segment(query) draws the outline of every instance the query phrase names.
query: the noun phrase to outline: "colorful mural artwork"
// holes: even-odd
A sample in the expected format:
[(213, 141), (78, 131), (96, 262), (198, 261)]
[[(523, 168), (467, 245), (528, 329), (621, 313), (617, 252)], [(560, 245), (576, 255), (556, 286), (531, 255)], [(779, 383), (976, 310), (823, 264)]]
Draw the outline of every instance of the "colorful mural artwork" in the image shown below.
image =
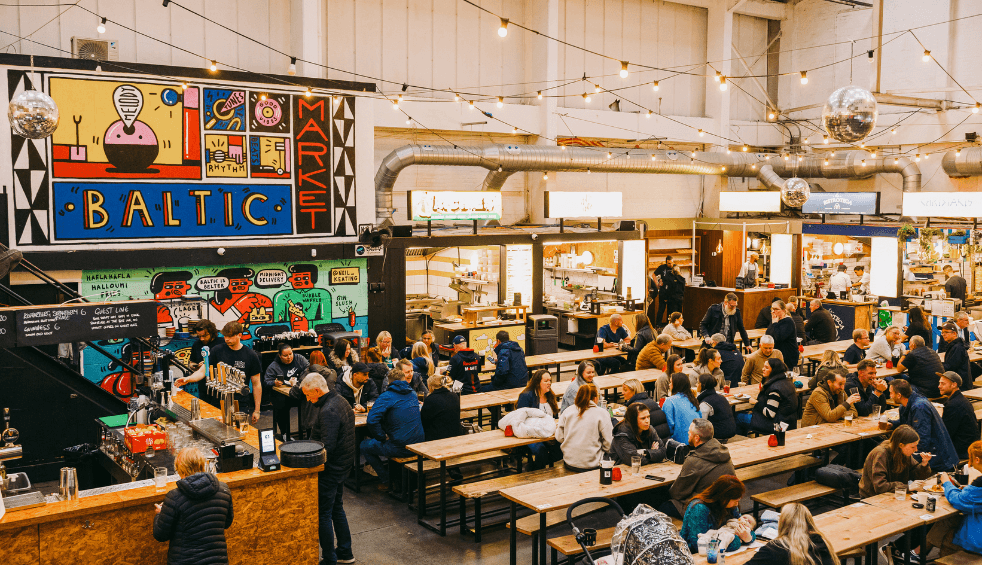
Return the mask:
[(193, 82), (141, 79), (45, 70), (32, 76), (20, 69), (6, 69), (8, 98), (30, 87), (45, 89), (58, 105), (64, 120), (49, 140), (27, 140), (12, 136), (13, 188), (6, 196), (14, 220), (9, 227), (13, 243), (25, 248), (108, 241), (140, 244), (253, 237), (350, 236), (357, 234), (354, 161), (355, 97), (320, 97), (264, 90), (219, 80)]
[[(158, 302), (157, 321), (161, 336), (155, 337), (163, 349), (174, 351), (178, 359), (187, 363), (194, 340), (162, 337), (168, 327), (185, 327), (191, 320), (210, 319), (220, 329), (229, 321), (240, 321), (245, 327), (244, 341), (248, 346), (256, 337), (270, 336), (289, 331), (325, 331), (329, 324), (340, 324), (344, 330), (367, 332), (367, 259), (346, 260), (162, 269), (102, 270), (83, 271), (80, 290), (83, 295), (97, 295), (104, 292), (117, 291), (118, 295), (107, 300), (126, 300), (131, 298), (153, 298)], [(86, 348), (82, 355), (83, 376), (107, 390), (123, 397), (130, 395), (128, 373), (100, 353)], [(129, 340), (110, 340), (97, 343), (119, 358), (139, 363), (142, 354), (151, 366), (154, 360)], [(331, 271), (344, 268), (349, 274), (342, 282), (332, 283)]]

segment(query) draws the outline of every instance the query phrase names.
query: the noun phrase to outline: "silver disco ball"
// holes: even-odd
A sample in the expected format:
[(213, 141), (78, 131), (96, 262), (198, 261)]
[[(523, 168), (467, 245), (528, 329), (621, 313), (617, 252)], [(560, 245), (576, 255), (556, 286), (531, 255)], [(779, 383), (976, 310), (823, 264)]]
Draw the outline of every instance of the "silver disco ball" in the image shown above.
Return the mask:
[(822, 116), (823, 126), (830, 137), (840, 142), (847, 143), (854, 143), (863, 139), (873, 130), (877, 117), (877, 103), (872, 93), (860, 87), (851, 85), (839, 89), (832, 93), (824, 106)]
[(8, 116), (13, 132), (23, 137), (34, 139), (40, 139), (50, 136), (58, 127), (60, 115), (59, 110), (54, 100), (45, 93), (35, 90), (25, 90), (18, 94), (11, 100), (9, 105)]
[(781, 190), (781, 196), (782, 200), (788, 207), (799, 208), (808, 200), (810, 193), (810, 188), (807, 182), (800, 178), (794, 177), (787, 180), (784, 184)]

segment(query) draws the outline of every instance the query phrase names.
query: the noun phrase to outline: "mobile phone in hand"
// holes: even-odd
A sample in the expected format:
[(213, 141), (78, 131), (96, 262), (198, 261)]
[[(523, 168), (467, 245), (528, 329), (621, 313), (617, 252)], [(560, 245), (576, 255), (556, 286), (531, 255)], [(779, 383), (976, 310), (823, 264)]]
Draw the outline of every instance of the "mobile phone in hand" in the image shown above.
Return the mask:
[(665, 478), (663, 477), (651, 475), (647, 475), (643, 478), (650, 480), (660, 482), (664, 482)]

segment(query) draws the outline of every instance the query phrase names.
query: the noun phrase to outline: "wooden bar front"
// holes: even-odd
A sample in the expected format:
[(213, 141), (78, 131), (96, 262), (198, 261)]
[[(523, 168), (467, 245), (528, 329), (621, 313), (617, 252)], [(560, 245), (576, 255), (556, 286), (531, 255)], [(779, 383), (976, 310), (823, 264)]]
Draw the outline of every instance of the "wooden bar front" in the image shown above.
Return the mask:
[(685, 286), (683, 309), (684, 326), (688, 328), (697, 329), (710, 305), (722, 302), (726, 294), (731, 292), (736, 294), (739, 307), (742, 313), (744, 325), (747, 330), (753, 329), (760, 310), (764, 307), (770, 305), (775, 296), (786, 301), (796, 294), (796, 289), (771, 289), (765, 288), (741, 289), (718, 287), (701, 287)]
[[(7, 513), (0, 521), (0, 563), (7, 565), (87, 565), (95, 563), (121, 563), (166, 564), (168, 544), (157, 542), (152, 535), (154, 504), (162, 502), (167, 491), (176, 488), (176, 483), (168, 483), (166, 488), (159, 491), (153, 486), (86, 497)], [(268, 472), (252, 469), (219, 474), (218, 478), (229, 486), (233, 498), (234, 523), (225, 531), (230, 563), (247, 565), (318, 564), (317, 473), (323, 466), (310, 469), (284, 468), (280, 471)], [(218, 410), (201, 402), (202, 417), (216, 417)], [(253, 427), (245, 440), (258, 448), (257, 431)], [(181, 405), (190, 406), (190, 396), (182, 392), (174, 399)]]

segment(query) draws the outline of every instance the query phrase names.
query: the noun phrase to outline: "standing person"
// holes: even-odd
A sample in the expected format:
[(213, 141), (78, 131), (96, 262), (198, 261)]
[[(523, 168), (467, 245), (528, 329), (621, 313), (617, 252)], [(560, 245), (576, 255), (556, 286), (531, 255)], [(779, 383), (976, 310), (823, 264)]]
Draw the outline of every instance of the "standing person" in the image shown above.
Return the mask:
[(850, 365), (855, 365), (865, 358), (866, 351), (870, 346), (869, 332), (865, 329), (859, 328), (852, 332), (853, 343), (847, 348), (842, 357), (843, 362)]
[[(251, 347), (247, 347), (241, 343), (243, 328), (241, 323), (234, 321), (225, 324), (222, 331), (224, 338), (224, 343), (217, 346), (209, 355), (209, 362), (212, 368), (217, 368), (218, 364), (222, 363), (244, 372), (252, 397), (236, 393), (235, 400), (239, 401), (243, 411), (251, 412), (251, 422), (254, 424), (259, 421), (263, 388), (260, 374), (262, 370), (259, 356)], [(205, 377), (205, 367), (201, 366), (191, 375), (177, 379), (174, 383), (178, 386), (183, 386), (188, 383), (202, 381)]]
[(337, 383), (336, 390), (341, 397), (346, 400), (356, 413), (363, 413), (367, 411), (367, 406), (375, 401), (379, 394), (374, 382), (369, 375), (369, 369), (367, 365), (359, 362), (354, 364), (350, 371), (347, 371)]
[(755, 533), (741, 518), (739, 504), (746, 491), (744, 484), (735, 475), (722, 475), (706, 489), (697, 495), (690, 501), (683, 517), (683, 523), (680, 534), (693, 554), (698, 553), (698, 537), (712, 530), (718, 530), (726, 525), (729, 520), (737, 520), (734, 537), (728, 546), (719, 548), (721, 552), (737, 551), (743, 544), (750, 544), (756, 540)]
[(921, 438), (913, 428), (907, 425), (900, 425), (890, 437), (870, 452), (865, 461), (860, 482), (860, 498), (868, 498), (879, 494), (895, 492), (897, 488), (907, 488), (909, 480), (924, 479), (932, 474), (930, 463), (932, 458), (930, 453), (920, 452), (920, 461), (914, 458)]
[(758, 284), (760, 276), (758, 263), (759, 257), (758, 253), (752, 251), (747, 254), (747, 260), (741, 266), (737, 279), (743, 281), (744, 288), (755, 288)]
[[(945, 499), (965, 517), (954, 516), (940, 522), (930, 530), (927, 537), (928, 546), (940, 547), (942, 558), (961, 549), (977, 554), (982, 554), (982, 477), (978, 477), (970, 484), (961, 489), (953, 483), (947, 473), (942, 472), (940, 478), (944, 488)], [(968, 449), (969, 464), (977, 471), (982, 472), (982, 442), (976, 441)], [(928, 555), (930, 551), (925, 551), (923, 555)]]
[(802, 504), (795, 502), (784, 504), (781, 509), (778, 522), (778, 536), (759, 549), (755, 555), (748, 561), (746, 565), (840, 565), (840, 560), (832, 550), (832, 544), (818, 529), (808, 508)]
[(783, 356), (781, 352), (774, 347), (775, 343), (773, 336), (764, 335), (760, 340), (760, 347), (752, 354), (747, 358), (742, 370), (740, 379), (743, 384), (757, 384), (761, 382), (763, 378), (764, 365), (772, 358), (783, 361)]
[[(417, 395), (410, 385), (413, 375), (412, 371), (403, 371), (401, 379), (390, 382), (387, 389), (378, 398), (368, 416), (367, 425), (369, 436), (361, 442), (361, 452), (374, 470), (380, 480), (379, 490), (386, 491), (389, 487), (389, 475), (387, 463), (383, 463), (381, 458), (411, 457), (412, 453), (406, 449), (407, 445), (423, 442), (425, 438)], [(389, 377), (398, 376), (394, 369)]]
[(875, 338), (866, 353), (866, 359), (880, 362), (891, 361), (894, 359), (899, 359), (904, 353), (905, 349), (902, 342), (904, 337), (899, 327), (895, 326), (890, 326), (879, 336)]
[(750, 414), (743, 412), (737, 414), (736, 419), (742, 435), (746, 435), (748, 429), (762, 434), (770, 434), (774, 432), (775, 425), (788, 424), (788, 430), (796, 429), (799, 399), (786, 365), (780, 359), (770, 358), (763, 368), (763, 376), (762, 387)]
[(191, 369), (197, 369), (203, 361), (202, 348), (206, 346), (212, 351), (217, 345), (224, 343), (219, 336), (218, 331), (214, 323), (209, 320), (200, 320), (195, 324), (194, 329), (197, 339), (192, 346), (190, 357)]
[(942, 420), (951, 440), (960, 461), (968, 458), (968, 447), (980, 439), (980, 430), (973, 406), (964, 396), (959, 389), (962, 383), (959, 373), (948, 371), (940, 376), (939, 388), (946, 399)]
[[(609, 323), (601, 327), (598, 331), (596, 337), (596, 341), (602, 344), (603, 350), (619, 348), (626, 343), (630, 336), (630, 332), (625, 326), (621, 315), (615, 313), (610, 316)], [(618, 356), (601, 358), (597, 360), (601, 369), (601, 373), (614, 373), (620, 371), (622, 364), (622, 358)]]
[(685, 278), (681, 275), (677, 266), (675, 266), (663, 276), (664, 284), (662, 294), (667, 296), (667, 300), (665, 303), (667, 307), (667, 312), (680, 312), (683, 308), (684, 294), (686, 283)]
[(160, 542), (168, 542), (167, 565), (228, 565), (228, 556), (225, 532), (232, 524), (234, 516), (232, 498), (229, 487), (214, 475), (205, 471), (206, 460), (197, 448), (185, 448), (180, 451), (174, 461), (175, 472), (181, 477), (174, 489), (167, 493), (162, 503), (156, 504), (152, 530), (153, 537)]
[(578, 389), (580, 387), (587, 384), (592, 384), (596, 374), (595, 366), (590, 361), (581, 361), (578, 365), (577, 370), (577, 374), (573, 382), (569, 384), (564, 393), (559, 411), (561, 413), (574, 404)]
[(909, 309), (908, 316), (908, 325), (902, 332), (909, 337), (917, 336), (921, 336), (925, 343), (930, 347), (933, 342), (933, 333), (928, 323), (923, 309), (918, 306), (914, 306)]
[(710, 305), (701, 321), (699, 330), (705, 341), (709, 343), (712, 335), (719, 333), (725, 336), (725, 340), (730, 343), (735, 343), (735, 335), (740, 334), (744, 350), (749, 350), (750, 339), (744, 327), (741, 310), (737, 307), (738, 301), (736, 294), (728, 292), (721, 303)]
[(876, 367), (874, 361), (863, 359), (857, 364), (856, 371), (847, 376), (846, 390), (858, 389), (860, 397), (859, 401), (853, 404), (859, 416), (864, 417), (870, 416), (873, 410), (873, 406), (880, 406), (881, 412), (887, 410), (888, 388), (886, 382), (876, 376)]
[(481, 357), (473, 349), (469, 348), (466, 339), (461, 334), (454, 338), (452, 343), (454, 351), (449, 362), (448, 376), (454, 381), (462, 384), (461, 394), (470, 394), (480, 392), (482, 386), (480, 381)]
[(665, 457), (665, 443), (651, 423), (651, 416), (648, 406), (639, 402), (630, 404), (625, 413), (624, 420), (614, 427), (610, 455), (618, 464), (631, 465), (633, 456), (642, 456), (641, 464), (646, 465), (663, 461)]
[(870, 292), (869, 283), (870, 285), (870, 274), (865, 271), (865, 266), (861, 265), (854, 266), (854, 273), (859, 280), (851, 285), (854, 289), (858, 290), (859, 294), (868, 295)]
[(635, 315), (635, 335), (631, 344), (625, 344), (620, 348), (627, 353), (627, 365), (633, 369), (636, 365), (637, 359), (644, 347), (655, 340), (655, 335), (647, 316), (639, 313)]
[(612, 423), (609, 414), (598, 406), (599, 394), (595, 384), (585, 384), (579, 388), (573, 405), (564, 410), (560, 416), (554, 437), (561, 445), (565, 468), (575, 472), (583, 472), (599, 468), (602, 456), (610, 449), (612, 438)]
[(657, 319), (659, 300), (660, 281), (653, 270), (651, 271), (647, 280), (648, 288), (648, 298), (649, 302), (646, 311), (647, 317), (653, 325)]
[(709, 420), (714, 426), (714, 437), (724, 444), (731, 438), (736, 435), (737, 429), (733, 410), (726, 398), (718, 393), (716, 389), (716, 379), (710, 373), (704, 373), (699, 376), (699, 393), (697, 397), (698, 405), (702, 418)]
[(282, 386), (295, 377), (299, 377), (306, 374), (309, 364), (303, 356), (294, 354), (292, 347), (285, 342), (278, 345), (278, 353), (276, 357), (267, 368), (263, 378), (264, 390), (270, 392), (274, 413), (274, 424), (285, 441), (289, 441), (291, 430), (291, 411), (293, 407), (298, 407), (302, 404), (291, 397), (273, 393), (273, 386)]
[(916, 388), (916, 390), (928, 398), (937, 398), (941, 396), (938, 386), (938, 375), (944, 371), (944, 367), (937, 353), (926, 345), (922, 337), (918, 335), (910, 338), (910, 351), (902, 358), (897, 366), (897, 371), (906, 372), (908, 382)]
[(722, 475), (736, 475), (728, 449), (715, 439), (713, 425), (707, 420), (698, 417), (689, 427), (687, 440), (692, 449), (684, 460), (679, 475), (669, 489), (668, 493), (669, 499), (667, 503), (659, 505), (658, 509), (664, 513), (676, 518), (681, 518), (690, 501), (695, 495), (704, 491)]
[[(555, 395), (551, 387), (552, 382), (551, 375), (548, 370), (540, 369), (533, 374), (524, 390), (519, 396), (515, 406), (516, 410), (523, 408), (533, 408), (538, 409), (552, 418), (558, 418), (561, 412)], [(530, 470), (542, 469), (562, 458), (562, 452), (558, 443), (553, 439), (546, 442), (534, 443), (527, 446), (533, 457), (533, 464)]]
[(861, 400), (859, 393), (852, 394), (847, 397), (845, 393), (846, 377), (845, 373), (830, 373), (825, 380), (821, 381), (810, 395), (802, 414), (801, 423), (802, 427), (820, 424), (837, 422), (848, 416), (856, 417), (857, 413), (853, 405)]
[(931, 466), (934, 471), (953, 468), (958, 462), (958, 457), (953, 444), (941, 417), (931, 402), (921, 394), (913, 390), (910, 384), (905, 379), (895, 379), (890, 383), (891, 401), (900, 406), (898, 420), (889, 421), (894, 428), (903, 425), (910, 425), (920, 438), (918, 449), (922, 454), (929, 453), (934, 455)]
[(691, 333), (683, 327), (684, 320), (681, 313), (676, 311), (669, 316), (668, 324), (663, 328), (661, 334), (669, 335), (674, 339), (672, 340), (683, 341), (689, 339), (692, 337)]
[(957, 325), (947, 321), (942, 327), (941, 332), (942, 339), (947, 345), (943, 362), (944, 371), (952, 371), (960, 375), (963, 383), (967, 383), (971, 381), (971, 374), (970, 361), (967, 346), (959, 336)]
[(966, 295), (967, 281), (959, 275), (955, 274), (951, 265), (945, 265), (942, 270), (947, 278), (944, 285), (946, 294), (948, 297), (961, 300), (964, 305)]
[(808, 344), (822, 344), (837, 341), (838, 337), (838, 331), (831, 315), (827, 309), (823, 308), (822, 301), (818, 299), (814, 299), (809, 304), (811, 313), (804, 325), (804, 329), (809, 339)]
[(528, 373), (524, 351), (518, 343), (511, 340), (507, 331), (502, 330), (497, 333), (494, 351), (496, 358), (492, 361), (495, 365), (495, 370), (489, 390), (502, 390), (514, 388), (524, 388), (528, 380)]
[(689, 426), (694, 420), (700, 417), (697, 401), (693, 393), (688, 376), (682, 373), (677, 373), (671, 376), (671, 396), (666, 399), (662, 407), (666, 417), (668, 425), (672, 434), (672, 438), (681, 443), (687, 443)]
[(668, 308), (668, 295), (666, 287), (666, 274), (674, 268), (673, 259), (671, 256), (666, 256), (665, 263), (657, 267), (654, 272), (656, 279), (659, 283), (659, 304), (657, 313), (654, 319), (653, 324), (657, 326), (662, 324), (663, 316), (671, 312)]
[[(343, 505), (344, 480), (349, 474), (354, 464), (355, 440), (355, 425), (354, 414), (349, 404), (336, 392), (330, 391), (324, 378), (316, 373), (310, 373), (304, 379), (301, 386), (307, 399), (317, 409), (317, 417), (314, 421), (310, 439), (323, 443), (328, 458), (323, 469), (318, 475), (319, 539), (323, 557), (321, 563), (328, 565), (336, 563), (354, 563), (351, 535)], [(335, 535), (338, 539), (335, 548)]]
[(656, 369), (666, 371), (666, 367), (665, 356), (671, 348), (673, 340), (670, 335), (660, 334), (654, 341), (649, 343), (640, 351), (635, 364), (635, 370)]
[(785, 305), (781, 300), (772, 303), (771, 310), (774, 320), (767, 330), (765, 334), (774, 337), (775, 348), (781, 351), (783, 360), (788, 367), (792, 369), (797, 367), (799, 358), (798, 342), (796, 335), (796, 329), (793, 322), (787, 316)]
[(847, 273), (845, 264), (839, 264), (836, 273), (830, 277), (829, 284), (829, 294), (828, 298), (833, 299), (845, 299), (852, 285), (852, 281)]
[(725, 381), (730, 383), (731, 386), (739, 386), (742, 372), (746, 362), (744, 357), (734, 344), (727, 342), (722, 334), (715, 334), (712, 338), (715, 344), (714, 348), (717, 350), (721, 358), (721, 363), (720, 368), (723, 373)]

